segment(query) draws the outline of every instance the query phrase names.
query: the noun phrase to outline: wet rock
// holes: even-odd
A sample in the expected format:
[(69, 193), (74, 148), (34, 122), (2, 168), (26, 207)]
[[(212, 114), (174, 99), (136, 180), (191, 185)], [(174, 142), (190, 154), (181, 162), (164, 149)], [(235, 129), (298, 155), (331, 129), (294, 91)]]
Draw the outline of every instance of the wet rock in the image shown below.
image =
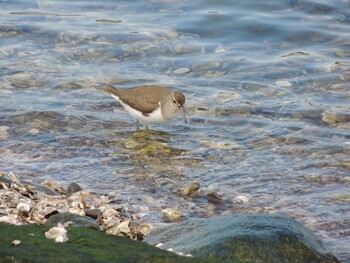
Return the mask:
[(231, 102), (235, 100), (240, 99), (242, 96), (240, 94), (233, 92), (219, 92), (219, 93), (215, 95), (214, 99), (219, 103), (224, 103)]
[(63, 225), (67, 222), (71, 221), (72, 222), (72, 226), (79, 227), (85, 227), (94, 229), (99, 230), (99, 227), (95, 220), (91, 218), (86, 216), (82, 216), (75, 214), (67, 212), (64, 212), (59, 214), (51, 216), (46, 222), (46, 224), (53, 226), (55, 226), (60, 223)]
[(163, 219), (171, 221), (178, 221), (184, 218), (184, 216), (182, 212), (178, 210), (174, 209), (167, 208), (167, 209), (162, 210), (162, 215)]
[(101, 214), (102, 213), (100, 209), (85, 209), (84, 211), (86, 215), (87, 216), (92, 218), (96, 220)]
[(174, 252), (179, 253), (190, 254), (196, 257), (204, 258), (209, 257), (214, 258), (223, 262), (269, 262), (273, 263), (286, 262), (330, 262), (339, 263), (340, 261), (333, 255), (328, 252), (315, 235), (299, 223), (293, 219), (288, 217), (271, 215), (225, 215), (207, 219), (193, 219), (169, 226), (156, 229), (146, 238), (146, 242), (153, 245), (162, 243), (162, 249), (167, 249), (171, 248)]
[(75, 193), (82, 190), (82, 188), (77, 183), (73, 182), (74, 183), (70, 183), (69, 186), (68, 186), (66, 191), (70, 194)]
[(283, 87), (288, 87), (292, 86), (292, 83), (288, 82), (290, 81), (283, 80), (279, 80), (281, 81), (276, 81), (276, 83), (274, 83), (278, 86)]
[(32, 191), (38, 197), (42, 197), (46, 195), (50, 195), (55, 196), (61, 195), (59, 193), (48, 187), (44, 185), (42, 185), (32, 182), (22, 181), (24, 182), (22, 182), (24, 186)]
[(221, 140), (223, 141), (215, 141), (203, 140), (199, 142), (205, 145), (210, 148), (217, 149), (226, 150), (230, 150), (235, 148), (239, 148), (239, 145), (233, 141)]
[(36, 128), (33, 128), (28, 131), (28, 132), (32, 134), (36, 134), (40, 133), (40, 130)]
[(0, 140), (4, 140), (8, 139), (9, 135), (8, 131), (9, 129), (9, 127), (7, 126), (0, 126)]
[(303, 117), (304, 118), (315, 120), (319, 121), (320, 119), (321, 113), (322, 115), (322, 111), (321, 109), (305, 108), (300, 111), (300, 113)]
[(59, 213), (59, 212), (56, 208), (52, 207), (48, 207), (44, 208), (44, 218), (47, 219), (54, 215), (60, 214)]
[(340, 112), (330, 111), (326, 111), (322, 113), (322, 121), (330, 125), (334, 125), (335, 123), (342, 122), (346, 122), (350, 121), (350, 113)]
[(138, 231), (143, 235), (143, 237), (149, 236), (147, 235), (151, 232), (152, 228), (149, 226), (151, 225), (145, 224), (141, 224), (138, 226), (137, 227)]
[(14, 86), (20, 88), (24, 88), (39, 87), (45, 84), (45, 80), (36, 73), (28, 71), (22, 71), (24, 72), (19, 72), (8, 76), (4, 79)]
[(200, 186), (199, 184), (194, 182), (181, 187), (178, 189), (177, 189), (176, 193), (182, 196), (193, 196), (198, 194), (200, 190)]
[(215, 192), (212, 192), (207, 194), (208, 202), (215, 204), (222, 205), (225, 203), (223, 199)]
[(174, 69), (173, 74), (178, 75), (189, 73), (191, 70), (188, 68), (179, 68), (175, 70)]
[(51, 189), (55, 192), (61, 194), (66, 194), (66, 191), (57, 183), (50, 182), (46, 181), (45, 181), (40, 184), (44, 186), (45, 186)]

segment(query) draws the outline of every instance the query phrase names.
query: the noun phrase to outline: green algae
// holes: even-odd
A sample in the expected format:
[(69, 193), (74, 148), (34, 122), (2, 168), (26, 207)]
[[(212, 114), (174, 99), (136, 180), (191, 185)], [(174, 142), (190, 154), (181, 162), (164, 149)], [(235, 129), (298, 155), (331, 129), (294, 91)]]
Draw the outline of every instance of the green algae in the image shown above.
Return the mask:
[[(191, 257), (183, 257), (167, 251), (159, 249), (142, 242), (134, 241), (124, 238), (108, 235), (98, 231), (86, 228), (69, 227), (67, 228), (69, 240), (65, 243), (59, 243), (45, 238), (45, 233), (49, 228), (49, 226), (39, 226), (35, 225), (17, 226), (1, 223), (0, 226), (0, 262), (16, 262), (20, 263), (25, 262), (68, 262), (72, 263), (77, 262), (167, 262), (199, 262), (199, 260)], [(20, 244), (16, 246), (12, 244), (13, 240), (21, 240)]]

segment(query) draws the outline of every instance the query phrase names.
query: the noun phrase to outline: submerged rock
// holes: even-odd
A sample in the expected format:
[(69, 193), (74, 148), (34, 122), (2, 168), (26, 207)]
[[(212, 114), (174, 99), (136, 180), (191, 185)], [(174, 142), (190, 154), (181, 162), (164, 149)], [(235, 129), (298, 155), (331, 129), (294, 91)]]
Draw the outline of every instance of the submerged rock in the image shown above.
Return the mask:
[(350, 114), (345, 112), (344, 112), (326, 111), (322, 113), (322, 121), (327, 124), (332, 125), (339, 122), (345, 122), (350, 121)]
[(153, 230), (151, 234), (146, 238), (146, 242), (154, 245), (162, 243), (162, 248), (167, 249), (171, 248), (174, 252), (179, 253), (190, 254), (196, 257), (204, 258), (209, 257), (217, 259), (223, 262), (267, 262), (271, 263), (290, 262), (340, 262), (337, 258), (326, 250), (317, 237), (302, 225), (293, 219), (285, 216), (265, 215), (224, 215), (209, 219), (195, 219), (189, 220), (173, 225)]

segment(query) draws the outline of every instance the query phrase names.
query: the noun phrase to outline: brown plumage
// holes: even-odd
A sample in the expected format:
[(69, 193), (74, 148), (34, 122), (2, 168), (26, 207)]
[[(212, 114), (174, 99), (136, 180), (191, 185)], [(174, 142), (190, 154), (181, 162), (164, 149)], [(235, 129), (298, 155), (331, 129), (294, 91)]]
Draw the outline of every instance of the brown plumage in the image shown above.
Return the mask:
[[(168, 87), (152, 85), (136, 87), (125, 89), (120, 89), (116, 88), (111, 85), (108, 85), (107, 89), (96, 88), (97, 90), (113, 95), (117, 96), (124, 103), (146, 115), (154, 111), (159, 105), (158, 103), (164, 95), (171, 92), (171, 91)], [(181, 101), (185, 101), (181, 97)], [(178, 95), (174, 96), (182, 97)]]
[[(116, 88), (109, 84), (106, 89), (96, 88), (98, 90), (111, 95), (116, 99), (123, 104), (127, 112), (140, 120), (150, 123), (164, 123), (169, 121), (174, 118), (177, 114), (182, 113), (185, 122), (187, 122), (184, 112), (185, 95), (178, 91), (173, 91), (167, 87), (155, 85), (149, 85), (123, 89)], [(139, 112), (138, 114), (130, 109), (127, 109), (126, 105)], [(141, 113), (141, 116), (137, 115)]]

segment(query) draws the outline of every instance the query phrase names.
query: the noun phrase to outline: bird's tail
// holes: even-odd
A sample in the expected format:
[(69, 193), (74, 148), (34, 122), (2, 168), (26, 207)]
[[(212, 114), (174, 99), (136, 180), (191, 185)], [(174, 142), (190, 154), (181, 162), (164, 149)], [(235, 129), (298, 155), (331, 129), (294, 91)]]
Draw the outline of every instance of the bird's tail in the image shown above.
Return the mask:
[(118, 97), (118, 89), (114, 87), (110, 84), (106, 87), (108, 88), (103, 89), (105, 88), (95, 88), (96, 90), (112, 95), (117, 95)]

